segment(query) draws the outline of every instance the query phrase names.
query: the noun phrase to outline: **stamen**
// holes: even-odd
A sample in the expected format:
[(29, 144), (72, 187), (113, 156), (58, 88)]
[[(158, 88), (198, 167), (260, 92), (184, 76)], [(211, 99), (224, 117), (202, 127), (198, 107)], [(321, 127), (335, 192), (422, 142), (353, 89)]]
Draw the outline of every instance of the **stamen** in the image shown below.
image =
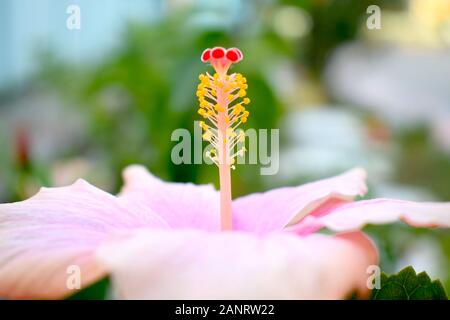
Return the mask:
[(246, 78), (239, 73), (227, 74), (228, 70), (232, 64), (238, 62), (244, 58), (242, 52), (236, 48), (225, 49), (220, 47), (216, 47), (212, 49), (205, 49), (200, 57), (203, 62), (209, 62), (215, 70), (215, 75), (207, 73), (199, 75), (199, 83), (196, 94), (199, 101), (199, 108), (198, 112), (209, 124), (201, 121), (200, 126), (204, 132), (202, 137), (211, 144), (212, 148), (205, 154), (219, 167), (221, 202), (221, 230), (232, 230), (231, 199), (231, 182), (230, 169), (235, 169), (235, 157), (243, 156), (246, 150), (244, 146), (236, 152), (231, 154), (237, 144), (245, 142), (245, 135), (243, 131), (237, 132), (236, 130), (240, 124), (246, 122), (249, 114), (244, 105), (250, 104), (250, 99), (246, 97), (248, 87)]

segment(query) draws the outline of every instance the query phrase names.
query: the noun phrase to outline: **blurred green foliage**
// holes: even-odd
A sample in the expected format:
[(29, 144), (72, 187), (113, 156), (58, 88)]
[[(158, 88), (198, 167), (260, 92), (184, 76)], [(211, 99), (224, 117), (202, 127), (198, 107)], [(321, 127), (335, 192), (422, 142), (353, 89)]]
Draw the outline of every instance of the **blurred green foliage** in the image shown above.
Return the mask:
[(306, 38), (301, 40), (299, 51), (299, 56), (303, 62), (307, 64), (312, 73), (319, 77), (326, 61), (330, 54), (336, 47), (345, 42), (350, 41), (358, 37), (358, 33), (361, 25), (365, 24), (367, 17), (367, 8), (371, 5), (377, 5), (384, 10), (388, 9), (401, 10), (408, 2), (404, 0), (337, 0), (283, 0), (282, 3), (303, 8), (311, 17), (313, 22), (311, 31)]
[[(174, 10), (156, 22), (145, 24), (131, 23), (121, 37), (120, 45), (100, 60), (85, 66), (72, 65), (62, 61), (50, 51), (41, 54), (41, 69), (34, 78), (41, 87), (44, 83), (70, 106), (78, 106), (88, 123), (88, 140), (83, 141), (65, 151), (64, 158), (84, 156), (99, 159), (112, 179), (111, 191), (117, 191), (121, 184), (119, 173), (127, 164), (142, 163), (157, 175), (169, 180), (207, 183), (213, 182), (217, 185), (218, 177), (214, 166), (196, 165), (174, 165), (170, 159), (171, 149), (177, 143), (170, 141), (171, 132), (179, 127), (193, 131), (193, 120), (199, 120), (195, 96), (198, 74), (207, 70), (211, 71), (211, 67), (200, 62), (199, 56), (204, 48), (219, 45), (226, 47), (237, 46), (246, 54), (244, 60), (235, 66), (236, 70), (243, 73), (248, 78), (251, 116), (244, 128), (278, 128), (280, 116), (284, 113), (283, 99), (274, 92), (269, 74), (271, 61), (286, 59), (303, 68), (312, 76), (319, 76), (327, 57), (339, 44), (357, 37), (359, 26), (365, 21), (367, 5), (375, 4), (391, 7), (400, 7), (403, 1), (308, 0), (293, 1), (284, 0), (275, 2), (248, 1), (250, 14), (244, 15), (228, 27), (202, 27), (191, 23), (196, 10)], [(272, 14), (283, 5), (298, 7), (306, 11), (312, 19), (312, 30), (307, 36), (294, 41), (276, 33), (271, 25)], [(239, 165), (233, 179), (235, 196), (263, 189), (258, 165)], [(32, 163), (33, 169), (41, 165)], [(48, 181), (47, 177), (38, 181)]]
[[(198, 107), (195, 94), (199, 73), (207, 71), (211, 72), (211, 67), (201, 63), (199, 56), (204, 48), (219, 45), (227, 47), (238, 46), (245, 52), (255, 52), (234, 68), (238, 71), (244, 73), (248, 79), (252, 113), (246, 127), (263, 128), (275, 128), (281, 113), (280, 103), (268, 82), (260, 65), (264, 61), (269, 61), (271, 55), (281, 54), (276, 41), (265, 42), (263, 37), (246, 41), (233, 32), (199, 30), (194, 28), (182, 28), (190, 14), (183, 13), (171, 16), (153, 25), (130, 25), (123, 39), (123, 44), (97, 65), (81, 70), (75, 70), (66, 65), (59, 64), (54, 57), (47, 56), (43, 65), (42, 75), (65, 99), (70, 98), (77, 104), (81, 106), (89, 121), (89, 135), (92, 139), (79, 149), (72, 149), (73, 156), (95, 150), (105, 160), (104, 165), (109, 168), (112, 176), (117, 175), (127, 164), (140, 163), (147, 165), (151, 171), (164, 178), (176, 181), (210, 182), (217, 181), (215, 170), (212, 166), (198, 165), (174, 165), (170, 159), (172, 147), (177, 143), (171, 141), (171, 133), (178, 128), (185, 128), (193, 132), (193, 122), (200, 119), (196, 111)], [(245, 176), (236, 175), (234, 183), (239, 191), (239, 185), (250, 189), (259, 182), (253, 166)], [(120, 185), (120, 181), (115, 181), (116, 188)], [(253, 176), (245, 184), (246, 177)], [(246, 49), (250, 46), (257, 49)]]
[[(127, 164), (140, 163), (147, 165), (151, 171), (164, 178), (176, 181), (217, 182), (217, 174), (214, 166), (196, 165), (174, 165), (170, 160), (170, 151), (175, 143), (170, 141), (170, 134), (177, 128), (193, 129), (193, 121), (199, 119), (196, 110), (195, 90), (198, 74), (211, 68), (200, 62), (199, 56), (204, 48), (219, 45), (226, 47), (237, 46), (245, 53), (251, 52), (234, 68), (247, 76), (249, 84), (250, 109), (251, 115), (245, 128), (277, 128), (279, 118), (282, 113), (282, 97), (278, 97), (271, 87), (267, 68), (274, 59), (286, 58), (298, 65), (302, 65), (313, 74), (319, 74), (328, 55), (337, 46), (356, 37), (359, 25), (363, 23), (368, 4), (383, 4), (387, 1), (283, 1), (259, 7), (257, 2), (252, 2), (254, 15), (250, 15), (252, 26), (245, 18), (228, 28), (199, 28), (189, 24), (193, 11), (176, 11), (155, 23), (147, 25), (130, 24), (122, 38), (122, 44), (100, 62), (82, 69), (58, 62), (57, 58), (48, 53), (44, 56), (40, 77), (47, 80), (50, 84), (65, 100), (70, 99), (77, 105), (81, 106), (88, 119), (90, 140), (78, 148), (72, 149), (68, 157), (93, 152), (102, 158), (104, 165), (115, 179), (113, 190), (117, 190), (121, 183), (117, 175)], [(281, 37), (270, 26), (270, 14), (280, 5), (297, 6), (307, 11), (313, 19), (313, 28), (307, 37), (297, 42)], [(258, 165), (243, 165), (238, 167), (233, 182), (236, 196), (262, 189)], [(389, 6), (398, 5), (402, 1), (389, 1)], [(254, 27), (259, 24), (259, 28), (254, 32)]]
[(396, 173), (397, 180), (403, 183), (408, 184), (424, 186), (434, 194), (440, 198), (445, 199), (450, 199), (450, 157), (446, 154), (439, 150), (431, 140), (431, 136), (426, 128), (422, 127), (417, 127), (405, 130), (398, 133), (399, 149), (398, 156), (396, 160), (398, 170)]

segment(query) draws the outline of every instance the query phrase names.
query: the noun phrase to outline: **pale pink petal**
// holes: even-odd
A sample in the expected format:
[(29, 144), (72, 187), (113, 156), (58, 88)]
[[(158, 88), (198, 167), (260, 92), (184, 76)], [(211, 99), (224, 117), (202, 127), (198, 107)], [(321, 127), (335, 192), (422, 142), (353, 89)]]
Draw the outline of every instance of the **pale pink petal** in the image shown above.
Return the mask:
[(7, 204), (0, 204), (0, 297), (19, 298), (59, 298), (74, 292), (66, 284), (69, 276), (68, 269), (73, 264), (81, 269), (81, 285), (86, 285), (105, 275), (105, 269), (95, 261), (94, 250), (107, 237), (130, 229), (152, 227), (167, 228), (167, 224), (150, 211), (132, 212), (123, 207), (115, 197), (94, 187), (83, 180), (79, 180), (71, 186), (59, 188), (42, 188), (38, 194), (25, 201)]
[(345, 202), (351, 201), (355, 196), (362, 195), (368, 191), (365, 184), (366, 172), (362, 169), (354, 169), (341, 175), (331, 178), (295, 187), (288, 187), (276, 189), (263, 193), (253, 194), (239, 198), (233, 201), (233, 225), (235, 229), (240, 230), (261, 233), (280, 230), (289, 225), (295, 224), (307, 215), (319, 209), (323, 206), (336, 201)]
[(118, 298), (127, 299), (336, 299), (343, 298), (355, 291), (367, 293), (367, 267), (378, 262), (377, 252), (370, 240), (361, 233), (354, 233), (337, 236), (330, 236), (318, 234), (300, 237), (292, 233), (276, 232), (263, 237), (241, 232), (208, 233), (203, 231), (187, 230), (169, 232), (159, 231), (143, 231), (136, 234), (127, 241), (114, 241), (104, 245), (98, 250), (98, 258), (111, 270), (113, 283)]
[(385, 224), (397, 221), (402, 221), (416, 227), (450, 227), (450, 203), (423, 203), (390, 199), (374, 199), (372, 200), (360, 201), (341, 205), (331, 210), (315, 216), (308, 216), (295, 227), (297, 232), (301, 233), (305, 230), (314, 231), (323, 227), (327, 228), (334, 231), (343, 231), (358, 230), (368, 224)]
[(137, 165), (133, 165), (126, 168), (123, 173), (125, 185), (119, 196), (122, 202), (128, 206), (132, 206), (138, 202), (146, 206), (159, 215), (173, 228), (192, 228), (212, 231), (216, 231), (220, 229), (219, 202), (219, 195), (212, 185), (197, 185), (190, 183), (178, 183), (166, 182), (161, 180), (149, 173), (145, 167)]

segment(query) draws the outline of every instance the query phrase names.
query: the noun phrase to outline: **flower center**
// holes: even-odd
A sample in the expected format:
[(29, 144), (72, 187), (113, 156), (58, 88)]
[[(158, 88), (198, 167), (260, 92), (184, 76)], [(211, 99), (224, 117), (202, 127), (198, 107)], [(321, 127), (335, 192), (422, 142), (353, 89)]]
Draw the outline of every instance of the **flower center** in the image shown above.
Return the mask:
[(237, 130), (240, 124), (246, 123), (249, 113), (244, 106), (250, 104), (250, 99), (246, 97), (247, 83), (246, 78), (239, 73), (227, 74), (228, 70), (232, 63), (242, 60), (243, 56), (240, 50), (236, 48), (226, 49), (218, 47), (211, 49), (206, 49), (202, 54), (202, 62), (209, 62), (217, 72), (213, 75), (206, 73), (199, 76), (200, 82), (196, 94), (199, 100), (199, 108), (198, 113), (206, 120), (200, 122), (200, 126), (203, 130), (203, 139), (211, 143), (211, 150), (206, 154), (219, 168), (221, 204), (221, 230), (232, 230), (231, 195), (231, 181), (230, 170), (235, 168), (236, 157), (243, 156), (246, 150), (244, 146), (235, 151), (239, 143), (243, 144), (246, 136), (242, 130)]

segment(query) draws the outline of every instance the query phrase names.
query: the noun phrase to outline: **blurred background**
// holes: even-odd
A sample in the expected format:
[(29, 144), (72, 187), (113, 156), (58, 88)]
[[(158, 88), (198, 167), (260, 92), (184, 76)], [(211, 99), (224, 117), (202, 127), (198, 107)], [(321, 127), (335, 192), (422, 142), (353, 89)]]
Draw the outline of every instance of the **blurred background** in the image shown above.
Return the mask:
[[(176, 143), (170, 141), (171, 132), (178, 127), (193, 130), (193, 121), (198, 120), (195, 92), (199, 73), (209, 68), (200, 62), (200, 54), (204, 48), (213, 46), (240, 47), (246, 58), (235, 67), (248, 78), (251, 116), (245, 126), (260, 129), (280, 128), (280, 172), (272, 176), (260, 176), (258, 165), (240, 165), (233, 174), (234, 197), (283, 185), (298, 184), (340, 173), (355, 166), (362, 166), (369, 171), (370, 197), (387, 197), (421, 201), (450, 201), (450, 0), (444, 0), (173, 0), (70, 0), (0, 0), (0, 203), (21, 200), (34, 194), (40, 186), (68, 185), (80, 177), (114, 194), (122, 185), (120, 172), (127, 164), (142, 163), (157, 175), (168, 180), (218, 184), (216, 167), (205, 165), (173, 165), (169, 153)], [(417, 272), (425, 270), (433, 277), (440, 278), (450, 293), (450, 234), (444, 230), (413, 229), (400, 224), (365, 228), (381, 248), (382, 270), (391, 274), (412, 263)], [(381, 7), (381, 29), (369, 29), (366, 22), (373, 14), (366, 11), (371, 4)], [(66, 11), (71, 4), (80, 7), (80, 29), (67, 28), (67, 19), (72, 15)]]

